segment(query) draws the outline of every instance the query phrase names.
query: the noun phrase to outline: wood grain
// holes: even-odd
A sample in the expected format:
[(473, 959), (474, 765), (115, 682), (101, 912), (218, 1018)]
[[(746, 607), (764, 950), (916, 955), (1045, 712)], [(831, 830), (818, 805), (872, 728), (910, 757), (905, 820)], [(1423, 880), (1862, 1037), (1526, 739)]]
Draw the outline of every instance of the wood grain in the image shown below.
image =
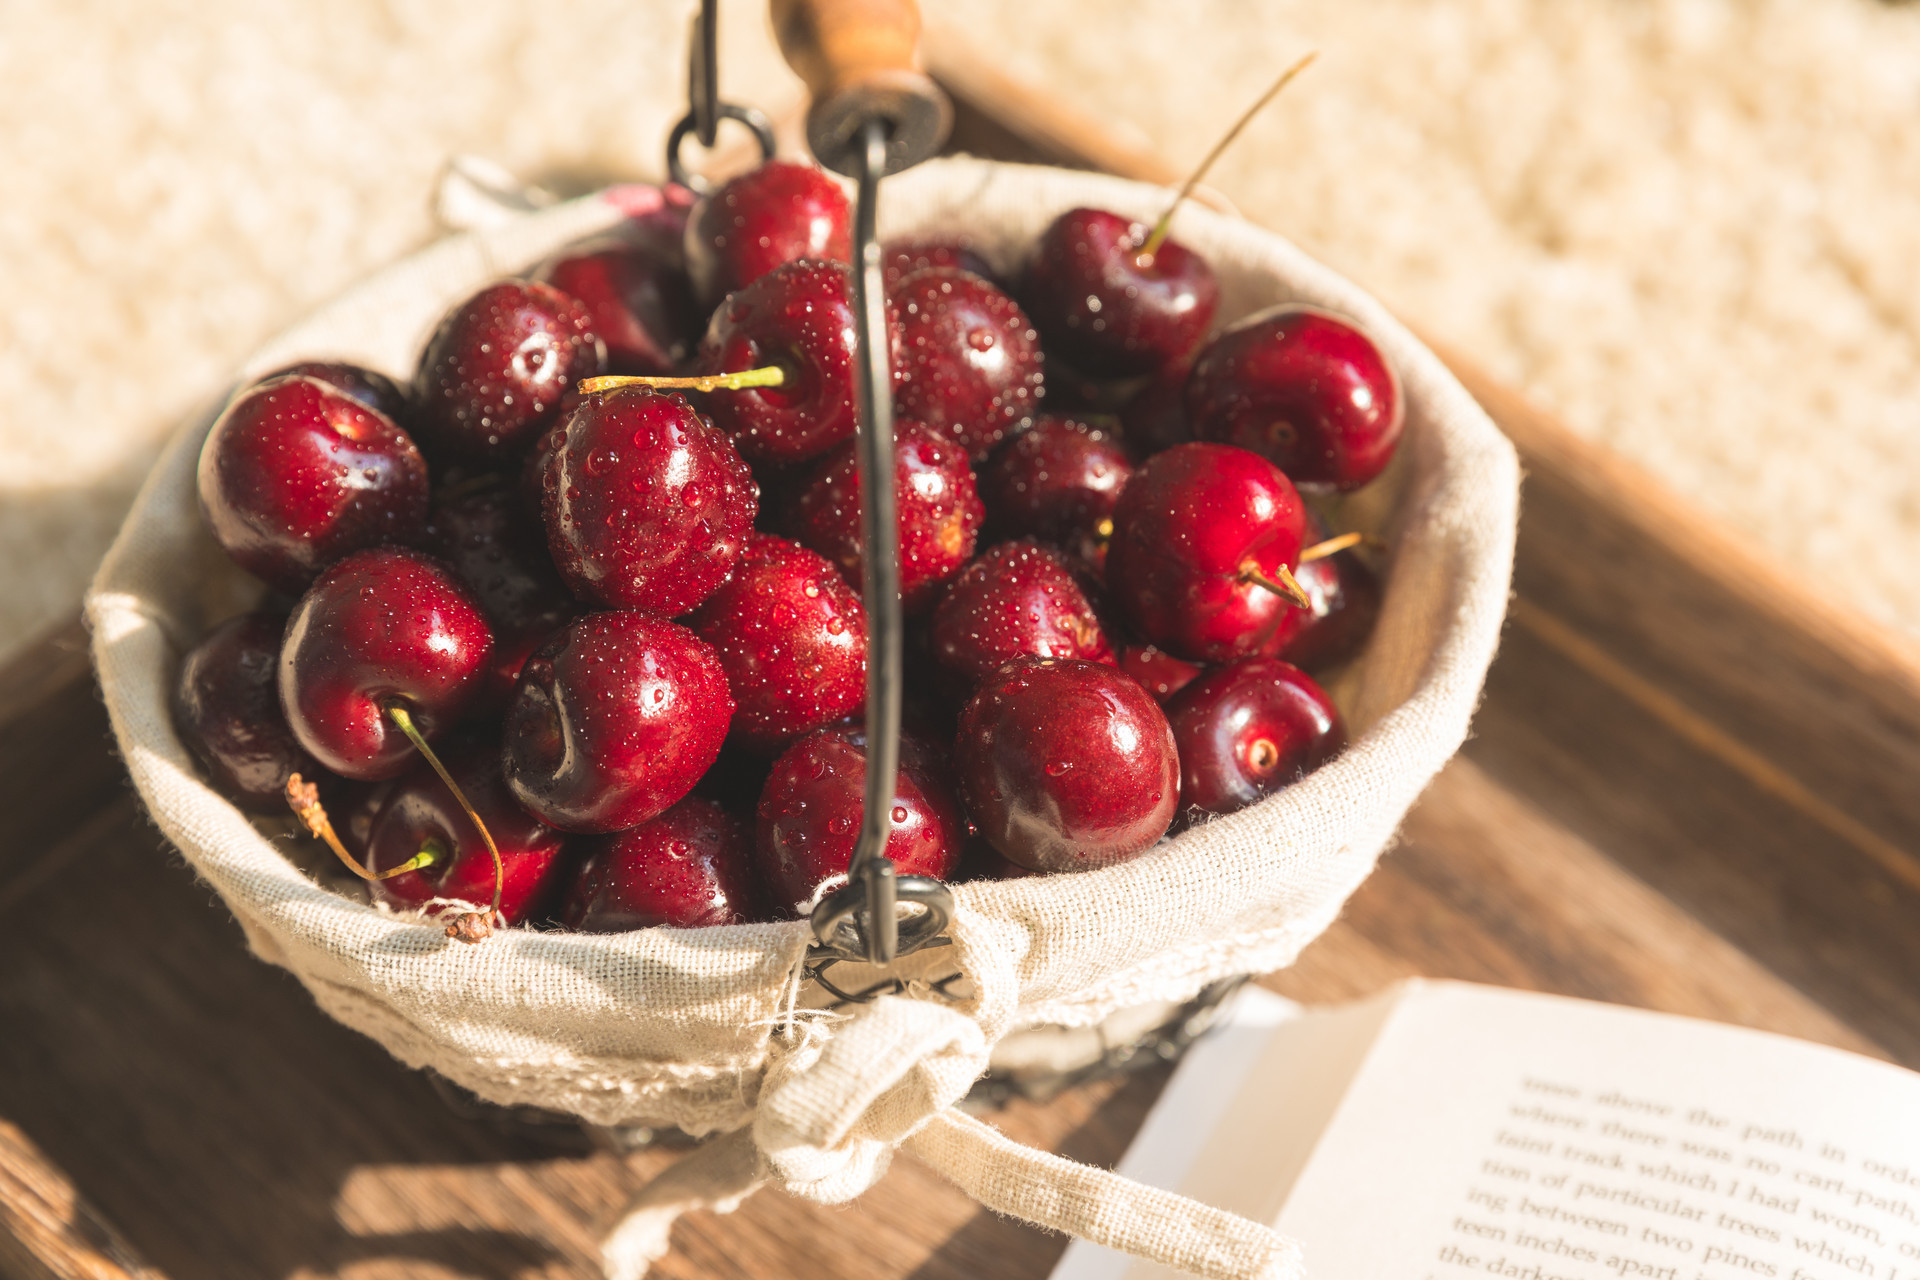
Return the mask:
[[(1331, 929), (1269, 986), (1302, 1000), (1347, 1000), (1411, 974), (1466, 978), (1724, 1019), (1920, 1064), (1920, 893), (1911, 869), (1920, 858), (1920, 670), (1903, 644), (1821, 604), (1679, 500), (1448, 356), (1527, 459), (1515, 612), (1471, 741), (1409, 816), (1401, 841)], [(147, 825), (106, 745), (104, 720), (72, 632), (0, 674), (0, 1123), (0, 1180), (29, 1153), (48, 1193), (0, 1181), (0, 1272), (54, 1276), (49, 1252), (118, 1236), (165, 1273), (183, 1277), (594, 1277), (594, 1244), (633, 1190), (678, 1155), (543, 1145), (455, 1114), (426, 1080), (322, 1015), (291, 977), (250, 958), (229, 915)], [(905, 1158), (856, 1205), (832, 1210), (764, 1192), (731, 1217), (689, 1216), (659, 1274), (672, 1277), (1044, 1277), (1065, 1241), (981, 1211), (925, 1168)], [(1049, 110), (1049, 95), (1011, 95), (978, 65), (965, 85), (932, 47), (929, 61), (959, 96), (977, 95), (956, 136), (975, 150), (1073, 160), (1128, 172), (1126, 139), (1086, 140), (1090, 122)], [(1020, 1140), (1102, 1164), (1118, 1158), (1165, 1079), (1165, 1066), (995, 1111), (992, 1120)], [(50, 1244), (17, 1225), (34, 1204), (79, 1205)]]

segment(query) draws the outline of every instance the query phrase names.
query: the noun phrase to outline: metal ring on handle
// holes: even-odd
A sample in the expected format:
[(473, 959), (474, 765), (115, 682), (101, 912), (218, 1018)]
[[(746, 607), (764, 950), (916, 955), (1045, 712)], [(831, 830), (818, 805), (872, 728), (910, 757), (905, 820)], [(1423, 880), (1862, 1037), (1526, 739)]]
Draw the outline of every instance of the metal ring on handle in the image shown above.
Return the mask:
[[(706, 194), (711, 185), (706, 178), (687, 169), (679, 157), (682, 142), (697, 128), (694, 116), (691, 112), (675, 125), (669, 136), (667, 147), (668, 172), (672, 181), (699, 194)], [(737, 120), (752, 129), (760, 146), (762, 162), (772, 159), (776, 151), (776, 141), (772, 124), (764, 114), (756, 109), (729, 103), (719, 103), (717, 109), (718, 118)]]
[(760, 146), (763, 162), (774, 156), (777, 145), (770, 120), (758, 110), (720, 101), (718, 93), (717, 28), (717, 0), (703, 0), (694, 20), (690, 42), (688, 79), (689, 111), (673, 128), (667, 142), (667, 168), (672, 181), (702, 195), (710, 185), (705, 178), (688, 171), (680, 159), (680, 149), (688, 134), (694, 135), (703, 147), (710, 149), (716, 144), (721, 119), (734, 119), (753, 129)]

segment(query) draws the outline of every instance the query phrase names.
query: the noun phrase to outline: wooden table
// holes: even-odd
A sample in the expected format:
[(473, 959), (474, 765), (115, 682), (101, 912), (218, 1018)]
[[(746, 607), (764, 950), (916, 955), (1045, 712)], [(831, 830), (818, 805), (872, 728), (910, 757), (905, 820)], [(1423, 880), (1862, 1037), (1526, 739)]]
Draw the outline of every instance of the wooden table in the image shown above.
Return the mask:
[[(1346, 1000), (1413, 973), (1559, 992), (1760, 1026), (1920, 1065), (1920, 669), (1913, 649), (1820, 601), (1628, 465), (1581, 442), (1455, 357), (1452, 361), (1520, 446), (1528, 469), (1513, 613), (1473, 738), (1409, 817), (1401, 840), (1335, 926), (1270, 987), (1304, 1001)], [(43, 1277), (595, 1277), (596, 1241), (632, 1191), (679, 1154), (656, 1149), (629, 1156), (542, 1146), (454, 1115), (426, 1080), (322, 1015), (291, 978), (248, 957), (232, 919), (147, 823), (114, 756), (77, 628), (68, 628), (0, 672), (0, 1276)], [(993, 1217), (906, 1157), (855, 1206), (831, 1210), (765, 1191), (732, 1216), (691, 1215), (657, 1274), (673, 1277), (1044, 1277), (1064, 1239)], [(960, 141), (975, 151), (1086, 164), (1162, 179), (1166, 168), (1028, 88), (996, 80), (980, 60), (934, 46), (933, 67), (963, 99)], [(1017, 1139), (1101, 1164), (1116, 1160), (1166, 1077), (1164, 1066), (999, 1111), (993, 1120)]]

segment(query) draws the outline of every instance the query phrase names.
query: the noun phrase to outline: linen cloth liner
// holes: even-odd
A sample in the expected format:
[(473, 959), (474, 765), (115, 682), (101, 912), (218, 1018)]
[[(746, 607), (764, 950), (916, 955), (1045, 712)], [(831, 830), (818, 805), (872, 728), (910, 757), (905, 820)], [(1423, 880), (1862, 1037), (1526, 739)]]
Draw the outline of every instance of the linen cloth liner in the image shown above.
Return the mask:
[[(197, 511), (194, 464), (217, 404), (173, 439), (139, 496), (86, 598), (96, 662), (119, 747), (155, 822), (234, 912), (257, 955), (294, 973), (330, 1015), (377, 1040), (409, 1066), (428, 1067), (492, 1102), (564, 1110), (595, 1124), (649, 1124), (728, 1134), (673, 1166), (608, 1243), (609, 1274), (639, 1276), (683, 1207), (733, 1203), (765, 1179), (824, 1202), (847, 1200), (872, 1184), (902, 1142), (988, 1206), (1207, 1276), (1301, 1275), (1295, 1248), (1266, 1228), (1015, 1144), (950, 1108), (985, 1069), (992, 1044), (1011, 1031), (1041, 1025), (1089, 1026), (1119, 1008), (1189, 998), (1211, 980), (1283, 968), (1331, 922), (1382, 852), (1414, 798), (1463, 741), (1505, 615), (1517, 508), (1518, 467), (1512, 448), (1445, 368), (1374, 300), (1276, 235), (1189, 204), (1176, 221), (1176, 236), (1210, 260), (1221, 282), (1221, 324), (1281, 301), (1312, 302), (1359, 320), (1397, 368), (1409, 412), (1400, 456), (1376, 490), (1392, 501), (1382, 528), (1393, 548), (1381, 616), (1346, 703), (1353, 746), (1316, 774), (1251, 808), (1191, 829), (1131, 863), (1084, 874), (956, 885), (950, 957), (971, 978), (971, 995), (956, 1006), (889, 996), (846, 1015), (794, 1010), (790, 996), (808, 940), (804, 922), (598, 935), (508, 930), (477, 947), (453, 943), (421, 918), (390, 914), (318, 886), (201, 780), (171, 725), (168, 694), (182, 650), (257, 590), (216, 548)], [(444, 310), (495, 277), (523, 270), (565, 242), (608, 228), (657, 200), (649, 188), (618, 188), (444, 240), (370, 279), (267, 345), (241, 371), (243, 381), (298, 358), (348, 358), (404, 379)], [(889, 179), (882, 190), (881, 234), (965, 232), (995, 269), (1011, 273), (1052, 217), (1088, 204), (1151, 220), (1165, 205), (1165, 191), (1108, 177), (963, 159), (936, 161)]]

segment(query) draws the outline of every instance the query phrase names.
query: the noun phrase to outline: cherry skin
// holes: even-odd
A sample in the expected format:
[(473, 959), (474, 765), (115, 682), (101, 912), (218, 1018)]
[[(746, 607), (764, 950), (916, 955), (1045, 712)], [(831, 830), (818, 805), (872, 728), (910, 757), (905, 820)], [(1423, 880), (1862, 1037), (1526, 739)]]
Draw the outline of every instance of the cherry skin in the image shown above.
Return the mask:
[(1219, 288), (1212, 269), (1202, 257), (1169, 238), (1150, 257), (1140, 253), (1149, 229), (1111, 212), (1079, 207), (1061, 215), (1042, 234), (1027, 279), (1028, 308), (1049, 350), (1085, 374), (1101, 379), (1145, 374), (1184, 361), (1201, 343), (1217, 308)]
[(232, 617), (213, 629), (182, 661), (173, 693), (172, 716), (182, 739), (206, 771), (215, 788), (249, 811), (285, 814), (287, 807), (286, 782), (294, 771), (313, 778), (318, 766), (295, 738), (282, 711), (278, 691), (279, 655), (287, 618), (274, 612), (253, 612)]
[(485, 685), (492, 662), (492, 636), (479, 603), (443, 564), (417, 552), (396, 548), (372, 548), (345, 558), (323, 573), (296, 606), (285, 632), (278, 672), (280, 700), (295, 737), (323, 766), (345, 777), (368, 781), (398, 776), (414, 758), (414, 748), (387, 712), (388, 705), (401, 703), (423, 736), (430, 740), (461, 717)]
[(573, 248), (541, 265), (535, 277), (583, 303), (593, 329), (605, 342), (608, 372), (622, 375), (672, 375), (688, 360), (700, 327), (690, 287), (677, 252), (664, 253), (657, 247), (616, 235)]
[(405, 390), (385, 374), (353, 363), (338, 361), (304, 361), (287, 366), (258, 380), (263, 383), (285, 376), (306, 376), (326, 384), (384, 415), (397, 424), (405, 425), (410, 415), (410, 404)]
[(696, 205), (685, 232), (686, 263), (698, 297), (710, 307), (788, 262), (800, 259), (822, 259), (845, 263), (851, 259), (850, 208), (844, 191), (823, 171), (810, 165), (774, 160), (730, 180)]
[(583, 615), (551, 638), (525, 662), (506, 714), (503, 752), (507, 782), (516, 799), (544, 822), (569, 832), (604, 833), (629, 828), (654, 817), (685, 796), (717, 758), (734, 706), (719, 658), (709, 646), (685, 628), (641, 612), (617, 611)]
[(1310, 676), (1282, 660), (1250, 657), (1206, 673), (1187, 685), (1166, 709), (1179, 750), (1181, 801), (1185, 808), (1216, 814), (1232, 813), (1305, 776), (1345, 748), (1345, 729), (1334, 703)]
[(932, 615), (931, 638), (935, 659), (971, 686), (981, 681), (1006, 662), (1023, 655), (1080, 659), (1114, 665), (1114, 652), (1086, 590), (1063, 553), (1029, 540), (998, 544), (967, 566), (946, 591)]
[[(756, 464), (788, 465), (813, 458), (854, 435), (857, 421), (855, 378), (857, 327), (851, 299), (851, 277), (843, 264), (808, 260), (784, 264), (728, 298), (714, 313), (696, 359), (696, 373), (712, 375), (778, 366), (785, 380), (779, 385), (709, 392), (704, 401), (716, 424), (731, 436), (743, 455)], [(899, 339), (897, 316), (890, 327), (890, 340), (897, 351)]]
[(1242, 320), (1218, 336), (1199, 356), (1185, 387), (1185, 403), (1197, 438), (1235, 444), (1262, 454), (1300, 484), (1353, 490), (1373, 480), (1389, 463), (1403, 430), (1404, 408), (1397, 377), (1374, 342), (1351, 323), (1328, 312), (1304, 306), (1280, 306)]
[(1080, 660), (1026, 657), (1006, 664), (985, 681), (961, 714), (953, 765), (967, 809), (988, 841), (1011, 861), (1042, 872), (1088, 870), (1125, 861), (1146, 850), (1166, 832), (1178, 809), (1179, 765), (1173, 737), (1161, 708), (1139, 684), (1112, 666)]
[(891, 240), (882, 245), (884, 287), (890, 294), (908, 275), (931, 268), (952, 268), (971, 273), (990, 282), (995, 282), (994, 273), (985, 259), (973, 251), (964, 237), (953, 239), (934, 237)]
[(1038, 333), (1016, 302), (983, 278), (951, 268), (932, 268), (907, 276), (889, 295), (901, 313), (900, 378), (895, 397), (899, 413), (949, 434), (976, 460), (983, 459), (1003, 439), (1030, 426), (1045, 389)]
[(1278, 569), (1296, 566), (1306, 524), (1299, 497), (1285, 475), (1259, 455), (1230, 446), (1195, 441), (1152, 456), (1132, 477), (1114, 510), (1115, 533), (1109, 548), (1107, 578), (1112, 595), (1143, 640), (1192, 661), (1219, 662), (1254, 653), (1297, 605), (1254, 580), (1252, 574), (1274, 579)]
[(1186, 661), (1154, 646), (1133, 644), (1123, 647), (1117, 662), (1118, 667), (1137, 681), (1164, 707), (1182, 689), (1206, 670), (1204, 666)]
[[(903, 606), (910, 613), (930, 608), (940, 590), (972, 556), (984, 512), (966, 454), (960, 446), (922, 424), (899, 418), (895, 424), (896, 501)], [(835, 562), (850, 585), (861, 587), (864, 561), (858, 463), (854, 442), (850, 441), (825, 460), (793, 501), (789, 523), (797, 540)]]
[(688, 928), (741, 924), (758, 916), (750, 862), (753, 837), (747, 824), (711, 801), (691, 795), (656, 817), (629, 830), (594, 840), (569, 890), (559, 918), (567, 927), (588, 932), (615, 932), (662, 926)]
[[(367, 847), (368, 867), (376, 872), (401, 865), (429, 847), (437, 854), (433, 864), (368, 885), (374, 900), (404, 910), (423, 909), (434, 898), (454, 898), (484, 906), (492, 903), (496, 868), (482, 835), (428, 762), (419, 760), (397, 783), (372, 825)], [(500, 911), (510, 925), (538, 917), (557, 894), (565, 867), (565, 835), (533, 819), (509, 794), (502, 775), (499, 748), (492, 742), (468, 741), (443, 752), (443, 761), (498, 845), (502, 869)]]
[(495, 711), (503, 707), (527, 655), (580, 610), (553, 566), (541, 527), (526, 517), (520, 495), (500, 484), (481, 481), (461, 489), (441, 493), (434, 508), (422, 543), (441, 558), (479, 602), (494, 634), (494, 659), (487, 687), (477, 705)]
[(199, 459), (197, 480), (201, 508), (216, 539), (238, 565), (281, 591), (298, 595), (324, 567), (361, 548), (416, 539), (428, 510), (428, 468), (410, 437), (387, 417), (334, 388), (308, 377), (291, 376), (260, 384), (237, 396), (210, 429)]
[(1352, 550), (1345, 550), (1301, 566), (1296, 576), (1313, 603), (1311, 611), (1277, 651), (1288, 662), (1311, 671), (1333, 666), (1355, 657), (1370, 635), (1381, 607), (1381, 587), (1377, 576)]
[(1110, 432), (1067, 418), (1043, 414), (1030, 429), (1003, 445), (980, 474), (980, 491), (988, 512), (988, 534), (998, 538), (1031, 537), (1059, 545), (1096, 573), (1103, 570), (1114, 505), (1135, 469), (1122, 442)]
[(695, 607), (722, 583), (737, 560), (757, 510), (757, 485), (730, 440), (680, 398), (635, 385), (587, 397), (564, 425), (564, 437), (555, 442), (543, 478), (543, 512), (549, 549), (564, 581), (579, 596), (613, 607), (645, 609), (671, 618)]
[[(866, 750), (865, 731), (853, 726), (818, 731), (795, 744), (775, 762), (758, 807), (754, 862), (770, 904), (787, 915), (809, 900), (824, 879), (847, 872), (861, 826)], [(899, 874), (948, 879), (957, 865), (967, 832), (961, 810), (944, 779), (935, 751), (916, 738), (903, 734), (891, 817), (892, 827), (884, 851)]]
[(866, 617), (858, 595), (823, 556), (783, 538), (751, 533), (733, 573), (685, 622), (718, 653), (736, 703), (731, 729), (733, 739), (751, 750), (773, 754), (804, 734), (856, 715), (864, 704), (866, 669)]
[(607, 356), (587, 306), (550, 285), (523, 281), (503, 281), (488, 287), (450, 311), (426, 345), (416, 377), (415, 393), (423, 442), (439, 456), (481, 466), (496, 466), (517, 459), (554, 419), (562, 397), (578, 380), (604, 373)]

